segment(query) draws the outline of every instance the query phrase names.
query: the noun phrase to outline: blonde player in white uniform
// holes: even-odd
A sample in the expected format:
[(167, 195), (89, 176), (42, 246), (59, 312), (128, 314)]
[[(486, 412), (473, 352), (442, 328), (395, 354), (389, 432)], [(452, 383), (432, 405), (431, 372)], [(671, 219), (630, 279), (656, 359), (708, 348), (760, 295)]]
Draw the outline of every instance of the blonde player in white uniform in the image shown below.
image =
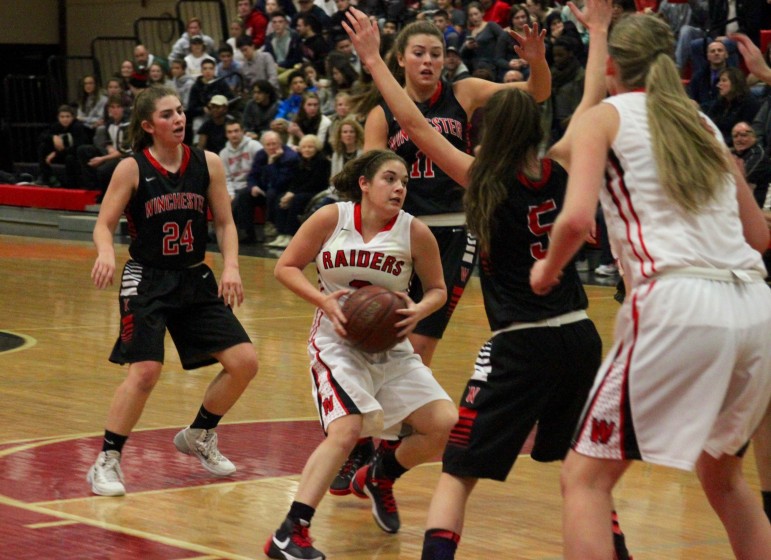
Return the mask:
[(563, 469), (565, 559), (611, 559), (613, 554), (610, 523), (611, 491), (633, 458), (697, 472), (708, 499), (724, 523), (736, 558), (757, 560), (771, 555), (771, 526), (742, 475), (741, 451), (761, 420), (771, 397), (771, 293), (763, 281), (766, 274), (759, 252), (766, 248), (770, 234), (749, 189), (736, 169), (715, 125), (699, 114), (685, 94), (672, 58), (674, 41), (668, 26), (655, 17), (631, 15), (616, 24), (610, 36), (607, 72), (611, 98), (584, 113), (575, 124), (569, 183), (564, 207), (555, 224), (547, 257), (533, 265), (530, 284), (537, 295), (546, 293), (559, 282), (560, 271), (579, 248), (593, 223), (599, 194), (613, 242), (631, 287), (617, 320), (614, 345), (600, 369)]
[[(406, 194), (408, 171), (402, 158), (387, 150), (373, 150), (346, 164), (342, 172), (332, 180), (339, 194), (350, 200), (321, 208), (304, 223), (276, 264), (275, 275), (285, 286), (317, 307), (308, 345), (314, 398), (327, 437), (310, 456), (304, 468), (295, 499), (283, 524), (265, 544), (265, 553), (272, 559), (321, 559), (325, 556), (312, 545), (307, 531), (313, 515), (336, 473), (361, 436), (397, 436), (403, 420), (415, 429), (394, 452), (393, 448), (363, 470), (360, 491), (371, 498), (375, 520), (386, 532), (397, 532), (399, 521), (391, 488), (395, 479), (408, 469), (439, 455), (458, 416), (453, 403), (406, 339), (387, 352), (371, 354), (352, 349), (344, 340), (345, 319), (340, 306), (340, 298), (361, 285), (375, 284), (401, 293), (409, 305), (399, 326), (401, 336), (408, 335), (419, 321), (443, 305), (446, 293), (437, 243), (427, 226), (401, 210)], [(405, 295), (413, 270), (428, 289), (417, 305)], [(311, 262), (315, 262), (320, 286), (314, 286), (302, 271)]]

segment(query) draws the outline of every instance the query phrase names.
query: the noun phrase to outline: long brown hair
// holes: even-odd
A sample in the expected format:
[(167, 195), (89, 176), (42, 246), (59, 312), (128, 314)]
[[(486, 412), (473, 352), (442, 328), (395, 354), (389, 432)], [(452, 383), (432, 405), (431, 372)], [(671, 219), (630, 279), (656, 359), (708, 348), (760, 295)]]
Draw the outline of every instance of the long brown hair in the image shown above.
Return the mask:
[[(383, 57), (386, 65), (399, 84), (404, 87), (406, 80), (404, 70), (398, 63), (399, 55), (404, 56), (409, 39), (417, 35), (426, 35), (433, 36), (439, 39), (445, 48), (445, 41), (443, 33), (433, 23), (426, 21), (414, 21), (403, 28), (398, 34), (391, 49)], [(353, 101), (352, 106), (357, 114), (366, 115), (384, 99), (378, 90), (374, 85), (365, 93), (357, 96)]]
[[(469, 186), (464, 195), (465, 210), (469, 230), (477, 237), (482, 251), (490, 251), (493, 230), (496, 224), (498, 207), (507, 199), (510, 179), (524, 169), (528, 159), (537, 157), (537, 150), (543, 135), (539, 110), (535, 101), (529, 94), (517, 89), (505, 89), (497, 92), (489, 99), (484, 112), (482, 133), (479, 150), (469, 170)], [(501, 139), (501, 131), (506, 131), (506, 139)]]
[(673, 201), (688, 212), (697, 212), (713, 200), (733, 167), (727, 152), (703, 119), (685, 91), (673, 59), (674, 37), (668, 25), (659, 19), (644, 15), (630, 15), (621, 19), (613, 26), (608, 43), (609, 56), (617, 63), (620, 72), (619, 79), (629, 89), (644, 88), (647, 93), (646, 103), (652, 150), (662, 188)]
[(152, 135), (145, 131), (142, 127), (142, 121), (152, 121), (152, 116), (156, 109), (156, 105), (158, 100), (164, 97), (173, 96), (179, 99), (177, 92), (171, 87), (154, 85), (140, 92), (135, 99), (128, 128), (128, 135), (129, 141), (134, 152), (138, 153), (144, 149), (152, 145), (154, 140)]

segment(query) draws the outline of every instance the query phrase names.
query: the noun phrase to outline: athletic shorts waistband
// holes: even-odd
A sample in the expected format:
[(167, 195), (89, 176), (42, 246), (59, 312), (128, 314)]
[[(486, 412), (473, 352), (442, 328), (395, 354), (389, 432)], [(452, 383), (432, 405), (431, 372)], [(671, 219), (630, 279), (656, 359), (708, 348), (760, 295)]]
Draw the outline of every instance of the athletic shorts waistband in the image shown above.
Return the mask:
[(518, 330), (534, 328), (557, 327), (568, 324), (578, 322), (589, 318), (585, 310), (578, 310), (535, 322), (515, 322), (504, 328), (497, 330), (492, 333), (495, 336), (501, 333)]
[(681, 277), (698, 278), (725, 282), (740, 283), (750, 283), (763, 282), (765, 278), (762, 273), (754, 269), (714, 269), (703, 267), (683, 267), (664, 271), (656, 275), (654, 278), (671, 277)]

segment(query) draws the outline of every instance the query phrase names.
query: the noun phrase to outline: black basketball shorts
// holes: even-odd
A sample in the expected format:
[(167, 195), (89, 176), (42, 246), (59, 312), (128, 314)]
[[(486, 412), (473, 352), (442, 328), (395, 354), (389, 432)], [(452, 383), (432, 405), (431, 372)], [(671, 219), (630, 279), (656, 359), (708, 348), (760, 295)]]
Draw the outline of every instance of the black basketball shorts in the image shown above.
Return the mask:
[(456, 476), (505, 480), (534, 426), (538, 427), (531, 455), (536, 461), (547, 462), (563, 459), (570, 447), (571, 439), (601, 361), (601, 341), (593, 323), (588, 319), (556, 327), (531, 328), (501, 333), (489, 340), (479, 351), (472, 378), (468, 382), (459, 405), (459, 420), (451, 434), (443, 458), (443, 471)]
[(218, 286), (212, 270), (205, 264), (181, 270), (165, 270), (144, 266), (130, 259), (124, 267), (119, 298), (121, 318), (120, 334), (110, 356), (110, 361), (121, 364), (145, 361), (164, 361), (164, 339), (167, 328), (176, 347), (184, 369), (193, 369), (217, 362), (213, 354), (241, 343), (251, 342), (246, 332), (231, 310), (217, 294)]
[[(447, 292), (447, 299), (444, 306), (417, 324), (414, 333), (441, 339), (475, 266), (477, 257), (477, 240), (468, 233), (465, 226), (448, 226), (446, 227), (431, 227), (430, 229), (438, 242)], [(422, 286), (416, 274), (410, 284), (409, 295), (416, 303), (422, 299), (423, 291)]]

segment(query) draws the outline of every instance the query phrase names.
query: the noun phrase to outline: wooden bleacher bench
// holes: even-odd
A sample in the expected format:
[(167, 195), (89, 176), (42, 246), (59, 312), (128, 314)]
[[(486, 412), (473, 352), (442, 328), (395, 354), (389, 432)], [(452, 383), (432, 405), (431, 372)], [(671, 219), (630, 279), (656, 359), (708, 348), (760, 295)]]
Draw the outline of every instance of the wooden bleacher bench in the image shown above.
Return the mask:
[(75, 211), (83, 212), (90, 206), (96, 204), (99, 191), (78, 189), (53, 188), (41, 186), (4, 184), (0, 184), (0, 205), (27, 207), (43, 209)]

